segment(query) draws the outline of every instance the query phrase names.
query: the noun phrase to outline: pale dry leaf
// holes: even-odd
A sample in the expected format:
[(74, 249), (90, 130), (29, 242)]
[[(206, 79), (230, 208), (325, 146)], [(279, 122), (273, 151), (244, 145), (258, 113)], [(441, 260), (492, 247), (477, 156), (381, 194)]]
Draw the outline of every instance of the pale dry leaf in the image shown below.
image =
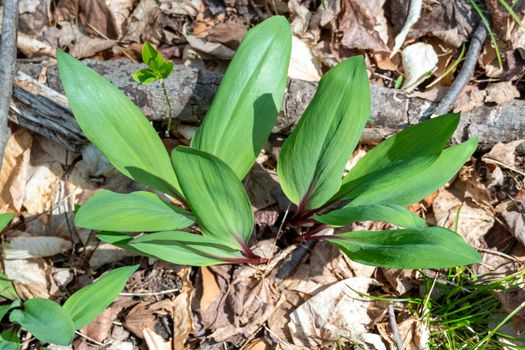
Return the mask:
[(421, 83), (429, 77), (437, 69), (438, 58), (434, 49), (431, 45), (420, 42), (405, 47), (402, 52), (402, 59), (405, 78), (402, 89), (408, 92), (412, 91)]
[(84, 35), (77, 39), (75, 43), (71, 48), (69, 53), (73, 56), (79, 59), (91, 57), (102, 51), (112, 48), (118, 42), (114, 40), (108, 40), (101, 38), (92, 38), (88, 36)]
[(185, 348), (184, 344), (188, 335), (194, 332), (192, 315), (191, 306), (191, 291), (184, 291), (175, 298), (173, 302), (173, 327), (174, 333), (173, 346), (173, 350), (184, 350)]
[[(327, 342), (333, 343), (342, 338), (348, 338), (361, 343), (365, 342), (365, 336), (368, 332), (367, 327), (372, 321), (368, 314), (368, 310), (372, 302), (363, 298), (359, 293), (367, 294), (370, 287), (377, 284), (376, 280), (364, 277), (353, 277), (337, 282), (318, 293), (301, 305), (290, 314), (290, 321), (288, 325), (295, 345), (311, 348), (319, 347)], [(383, 344), (382, 349), (386, 349)]]
[(23, 259), (43, 257), (48, 257), (67, 252), (71, 249), (72, 243), (69, 241), (59, 237), (39, 236), (32, 236), (20, 231), (16, 231), (10, 234), (10, 239), (6, 242), (2, 246), (5, 259)]
[(4, 260), (4, 271), (8, 279), (12, 280), (19, 295), (24, 299), (28, 299), (38, 297), (48, 298), (49, 296), (48, 284), (46, 271), (47, 267), (45, 261), (39, 257), (35, 259)]
[(290, 0), (288, 3), (288, 9), (292, 15), (293, 19), (290, 26), (293, 33), (305, 33), (308, 29), (308, 28), (312, 14), (304, 4), (301, 4), (301, 1), (295, 0)]
[(292, 36), (292, 44), (291, 59), (287, 77), (294, 79), (300, 79), (300, 80), (316, 82), (320, 80), (320, 65), (313, 55), (311, 50), (305, 42), (296, 36)]
[(104, 265), (118, 261), (119, 261), (127, 257), (137, 256), (138, 254), (123, 249), (107, 243), (99, 243), (91, 256), (89, 260), (89, 266), (96, 270)]
[(63, 174), (63, 170), (59, 163), (53, 162), (48, 164), (37, 166), (34, 168), (31, 176), (27, 182), (23, 205), (26, 209), (26, 215), (28, 216), (40, 214), (52, 208)]
[(21, 209), (26, 190), (26, 186), (29, 176), (29, 170), (32, 140), (33, 139), (30, 133), (25, 129), (19, 129), (12, 134), (7, 143), (3, 159), (2, 167), (0, 171), (0, 208), (7, 208), (19, 212)]
[(214, 43), (197, 37), (193, 35), (185, 35), (186, 39), (191, 47), (196, 50), (200, 52), (222, 60), (231, 60), (236, 52), (225, 45), (218, 43)]
[(146, 327), (143, 331), (143, 337), (146, 343), (149, 350), (171, 350), (171, 348), (170, 341), (166, 341), (159, 335), (154, 331)]
[(486, 94), (486, 90), (482, 90), (476, 85), (467, 85), (462, 91), (458, 97), (457, 101), (454, 104), (453, 112), (467, 112), (472, 110), (477, 107), (485, 105), (484, 104)]
[(107, 6), (112, 14), (115, 21), (116, 28), (118, 37), (122, 36), (122, 27), (124, 23), (127, 19), (131, 13), (136, 3), (136, 0), (105, 0)]
[(47, 42), (41, 41), (35, 38), (20, 32), (19, 31), (17, 38), (17, 47), (23, 54), (29, 58), (33, 57), (48, 56), (54, 58), (56, 53), (55, 48), (48, 44)]
[(160, 0), (160, 5), (159, 7), (161, 10), (163, 12), (170, 15), (185, 15), (193, 17), (197, 15), (198, 11), (202, 4), (202, 0), (180, 0), (176, 1), (168, 0)]
[(518, 140), (507, 143), (498, 143), (487, 153), (482, 156), (482, 161), (486, 163), (499, 165), (503, 164), (504, 166), (511, 167), (516, 167), (516, 148), (525, 142), (525, 140)]
[(515, 85), (510, 81), (504, 81), (506, 82), (490, 83), (486, 88), (486, 93), (485, 102), (495, 103), (498, 105), (509, 103), (520, 96), (520, 93)]
[(272, 349), (270, 345), (270, 344), (267, 343), (264, 338), (258, 338), (249, 342), (243, 349), (248, 350), (270, 350)]
[(432, 206), (437, 226), (445, 227), (453, 231), (457, 220), (458, 226), (457, 232), (472, 246), (485, 248), (483, 238), (493, 226), (495, 221), (494, 216), (483, 209), (472, 203), (467, 202), (463, 202), (447, 190), (442, 190), (435, 199)]
[(395, 42), (394, 47), (391, 52), (390, 57), (391, 58), (397, 53), (402, 46), (411, 28), (420, 18), (423, 1), (421, 0), (411, 0), (409, 10), (408, 16), (404, 25), (400, 32), (399, 32), (395, 38)]
[(202, 296), (200, 300), (200, 309), (202, 313), (207, 310), (211, 305), (215, 304), (217, 300), (222, 294), (221, 289), (217, 281), (214, 273), (207, 267), (201, 267), (202, 292)]

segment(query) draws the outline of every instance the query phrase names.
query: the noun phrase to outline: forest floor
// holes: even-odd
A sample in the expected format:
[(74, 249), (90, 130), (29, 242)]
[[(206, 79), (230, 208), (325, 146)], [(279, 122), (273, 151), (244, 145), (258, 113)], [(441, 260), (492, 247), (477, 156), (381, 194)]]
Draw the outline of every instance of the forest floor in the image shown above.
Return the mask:
[[(140, 63), (143, 43), (148, 41), (158, 48), (165, 58), (199, 72), (223, 73), (248, 28), (277, 13), (289, 18), (294, 36), (289, 78), (314, 84), (334, 64), (355, 54), (364, 54), (372, 85), (385, 88), (391, 98), (438, 103), (463, 66), (472, 35), (480, 23), (480, 13), (488, 20), (490, 32), (477, 59), (474, 73), (451, 108), (455, 111), (482, 115), (490, 125), (493, 111), (510, 124), (500, 123), (500, 136), (482, 138), (482, 146), (449, 184), (410, 208), (431, 224), (454, 229), (482, 254), (483, 262), (469, 267), (439, 270), (400, 270), (371, 267), (356, 263), (325, 242), (307, 245), (306, 253), (294, 262), (293, 249), (280, 249), (287, 233), (280, 226), (291, 207), (276, 183), (276, 159), (287, 130), (282, 128), (272, 135), (245, 184), (255, 209), (257, 249), (273, 257), (275, 262), (290, 261), (293, 268), (284, 279), (268, 266), (228, 265), (201, 268), (178, 266), (136, 255), (97, 240), (93, 232), (73, 226), (73, 209), (102, 188), (125, 193), (141, 187), (116, 171), (91, 145), (77, 153), (46, 136), (10, 121), (11, 133), (0, 173), (0, 211), (15, 213), (15, 219), (2, 234), (2, 270), (22, 298), (45, 297), (60, 301), (116, 266), (141, 264), (117, 300), (77, 336), (71, 348), (144, 349), (396, 349), (392, 332), (397, 329), (406, 349), (525, 349), (525, 292), (523, 279), (525, 259), (525, 130), (514, 130), (512, 125), (525, 125), (525, 115), (507, 115), (509, 106), (519, 106), (525, 95), (525, 30), (521, 24), (525, 8), (505, 9), (501, 0), (471, 1), (421, 1), (385, 0), (286, 0), (179, 0), (20, 0), (18, 67), (38, 81), (51, 87), (57, 47), (77, 57), (124, 65)], [(178, 124), (164, 143), (168, 149), (187, 143), (197, 122)], [(377, 142), (377, 137), (364, 139), (349, 160), (347, 170)], [(144, 111), (163, 135), (163, 107)], [(352, 229), (380, 230), (390, 226), (381, 222), (359, 222)], [(25, 334), (23, 349), (39, 348), (38, 341)], [(138, 85), (129, 78), (128, 89), (139, 91)], [(381, 134), (382, 125), (372, 125), (375, 135)], [(139, 88), (155, 92), (159, 85)], [(480, 131), (486, 121), (477, 118)], [(375, 109), (377, 115), (391, 112)]]

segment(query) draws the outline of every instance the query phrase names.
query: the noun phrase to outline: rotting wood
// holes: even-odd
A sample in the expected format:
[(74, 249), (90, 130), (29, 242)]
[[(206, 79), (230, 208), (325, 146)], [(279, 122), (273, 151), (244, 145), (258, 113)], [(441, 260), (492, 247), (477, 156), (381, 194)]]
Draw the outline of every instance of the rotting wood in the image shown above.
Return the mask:
[[(68, 107), (60, 85), (57, 70), (53, 65), (48, 70), (48, 86), (39, 83), (34, 79), (42, 67), (36, 64), (26, 65), (21, 64), (21, 70), (29, 74), (19, 72), (14, 80), (13, 99), (11, 106), (11, 120), (27, 128), (43, 135), (77, 153), (85, 141)], [(453, 142), (459, 142), (473, 136), (480, 137), (480, 149), (487, 149), (499, 142), (508, 142), (525, 137), (525, 100), (515, 100), (511, 103), (499, 106), (483, 106), (462, 114), (460, 125), (453, 138)], [(409, 125), (415, 124), (423, 120), (426, 111), (433, 106), (434, 102), (396, 90), (372, 84), (372, 119), (365, 130), (361, 142), (369, 144), (374, 144)], [(165, 82), (173, 102), (174, 118), (184, 124), (197, 125), (205, 114), (212, 100), (222, 78), (221, 74), (175, 64), (174, 72)], [(112, 61), (100, 61), (86, 60), (87, 64), (104, 76), (131, 98), (152, 121), (164, 120), (166, 116), (166, 108), (163, 93), (157, 82), (151, 85), (139, 85), (130, 78), (131, 74), (143, 66), (123, 59)], [(289, 133), (315, 93), (316, 83), (290, 79), (281, 112), (273, 133)]]

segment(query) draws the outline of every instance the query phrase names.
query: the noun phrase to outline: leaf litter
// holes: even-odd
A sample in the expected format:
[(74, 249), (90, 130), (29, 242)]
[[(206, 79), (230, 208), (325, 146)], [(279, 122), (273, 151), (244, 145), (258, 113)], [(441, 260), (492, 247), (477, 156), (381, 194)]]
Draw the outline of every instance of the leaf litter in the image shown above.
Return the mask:
[[(419, 272), (372, 268), (353, 262), (323, 242), (310, 247), (290, 272), (284, 269), (302, 244), (281, 254), (276, 236), (287, 203), (275, 183), (275, 156), (280, 144), (271, 145), (275, 151), (263, 153), (247, 181), (256, 219), (261, 251), (271, 258), (268, 266), (222, 266), (196, 269), (175, 266), (132, 256), (113, 246), (97, 242), (92, 232), (73, 227), (71, 210), (102, 187), (125, 193), (138, 187), (117, 173), (94, 147), (88, 147), (78, 156), (27, 130), (18, 127), (9, 140), (0, 177), (0, 208), (18, 215), (3, 237), (3, 271), (23, 298), (38, 296), (60, 299), (115, 265), (141, 262), (144, 271), (137, 272), (117, 301), (81, 332), (88, 338), (78, 337), (72, 348), (88, 348), (94, 341), (116, 349), (134, 349), (143, 344), (152, 349), (223, 348), (223, 343), (248, 349), (296, 349), (330, 347), (337, 343), (379, 349), (394, 348), (384, 300), (371, 298), (406, 298), (419, 296), (424, 280)], [(390, 87), (399, 75), (404, 75), (405, 87), (430, 94), (439, 88), (426, 90), (426, 78), (447, 70), (458, 55), (453, 53), (470, 39), (478, 16), (468, 2), (424, 2), (420, 14), (409, 21), (409, 2), (336, 0), (317, 5), (307, 1), (271, 1), (267, 7), (247, 2), (122, 0), (113, 1), (59, 2), (52, 9), (47, 1), (22, 1), (19, 49), (27, 57), (51, 57), (55, 47), (69, 50), (78, 57), (118, 58), (124, 55), (138, 60), (138, 45), (147, 40), (157, 45), (173, 59), (222, 71), (249, 25), (269, 13), (283, 13), (289, 16), (295, 36), (290, 77), (317, 82), (324, 71), (353, 50), (366, 54), (369, 64), (388, 79), (372, 75), (372, 81)], [(523, 269), (525, 236), (523, 180), (525, 169), (523, 140), (498, 145), (465, 166), (454, 181), (413, 208), (431, 223), (454, 228), (471, 243), (482, 249), (484, 262), (478, 273), (495, 272), (507, 275)], [(508, 15), (497, 0), (486, 2), (502, 49), (505, 68), (499, 69), (493, 47), (485, 45), (477, 75), (499, 80), (487, 84), (471, 81), (454, 109), (468, 111), (483, 105), (504, 105), (521, 98), (524, 32)], [(403, 303), (395, 303), (398, 327), (407, 350), (428, 347), (429, 330), (425, 321)], [(496, 294), (504, 312), (512, 312), (523, 298), (523, 288)], [(413, 53), (410, 62), (397, 55), (389, 58), (396, 41), (404, 58), (413, 46), (426, 48)], [(387, 223), (354, 223), (354, 228), (386, 229)], [(508, 332), (519, 330), (524, 317), (521, 311), (509, 326)], [(353, 157), (361, 157), (367, 151), (364, 145)], [(395, 39), (400, 32), (405, 39)], [(447, 60), (439, 59), (448, 52)]]

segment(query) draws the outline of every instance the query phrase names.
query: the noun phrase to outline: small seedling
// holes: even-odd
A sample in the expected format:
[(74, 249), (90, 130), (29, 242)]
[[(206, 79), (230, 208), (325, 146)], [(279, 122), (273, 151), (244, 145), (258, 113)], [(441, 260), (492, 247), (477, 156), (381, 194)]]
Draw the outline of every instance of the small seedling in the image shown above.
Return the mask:
[(26, 330), (42, 343), (49, 343), (67, 346), (72, 343), (75, 333), (92, 321), (109, 306), (125, 286), (127, 280), (136, 270), (139, 266), (126, 266), (111, 271), (93, 283), (79, 290), (69, 297), (62, 306), (51, 300), (43, 298), (35, 298), (24, 301), (19, 300), (10, 281), (2, 278), (2, 287), (6, 288), (9, 284), (10, 294), (3, 293), (2, 295), (12, 302), (10, 304), (0, 306), (0, 320), (8, 315), (12, 327), (4, 330), (0, 335), (0, 348), (17, 350), (20, 346), (19, 334), (21, 328)]
[[(266, 142), (275, 123), (285, 90), (291, 49), (291, 31), (286, 19), (276, 15), (250, 30), (242, 42), (227, 71), (207, 114), (188, 147), (179, 146), (172, 151), (171, 159), (156, 132), (140, 110), (121, 92), (99, 75), (71, 56), (59, 51), (57, 55), (60, 76), (72, 110), (82, 130), (116, 168), (128, 177), (182, 201), (186, 206), (182, 208), (161, 199), (158, 195), (143, 191), (121, 194), (105, 190), (94, 195), (77, 212), (75, 220), (77, 226), (101, 231), (100, 239), (129, 250), (177, 264), (200, 266), (233, 263), (257, 263), (267, 261), (253, 252), (249, 244), (254, 226), (253, 210), (242, 182)], [(452, 147), (445, 148), (459, 122), (459, 114), (450, 114), (428, 120), (399, 132), (368, 152), (346, 176), (342, 175), (348, 159), (358, 142), (371, 113), (370, 89), (363, 57), (357, 56), (343, 61), (324, 75), (312, 100), (292, 133), (284, 143), (278, 160), (277, 173), (283, 191), (296, 208), (286, 226), (301, 240), (325, 240), (336, 246), (350, 258), (364, 264), (396, 268), (435, 268), (456, 266), (480, 262), (480, 255), (456, 233), (441, 227), (427, 227), (425, 222), (406, 207), (424, 198), (446, 184), (472, 155), (477, 145), (476, 138)], [(385, 221), (402, 228), (375, 232), (340, 230), (329, 236), (324, 229), (342, 227), (364, 220)]]
[(159, 52), (150, 44), (146, 42), (143, 47), (142, 54), (143, 63), (147, 65), (149, 68), (137, 70), (132, 76), (134, 80), (142, 84), (149, 84), (160, 81), (168, 109), (167, 122), (167, 127), (165, 133), (165, 137), (169, 137), (173, 113), (171, 102), (165, 85), (165, 81), (173, 71), (174, 62), (164, 60), (160, 52)]

